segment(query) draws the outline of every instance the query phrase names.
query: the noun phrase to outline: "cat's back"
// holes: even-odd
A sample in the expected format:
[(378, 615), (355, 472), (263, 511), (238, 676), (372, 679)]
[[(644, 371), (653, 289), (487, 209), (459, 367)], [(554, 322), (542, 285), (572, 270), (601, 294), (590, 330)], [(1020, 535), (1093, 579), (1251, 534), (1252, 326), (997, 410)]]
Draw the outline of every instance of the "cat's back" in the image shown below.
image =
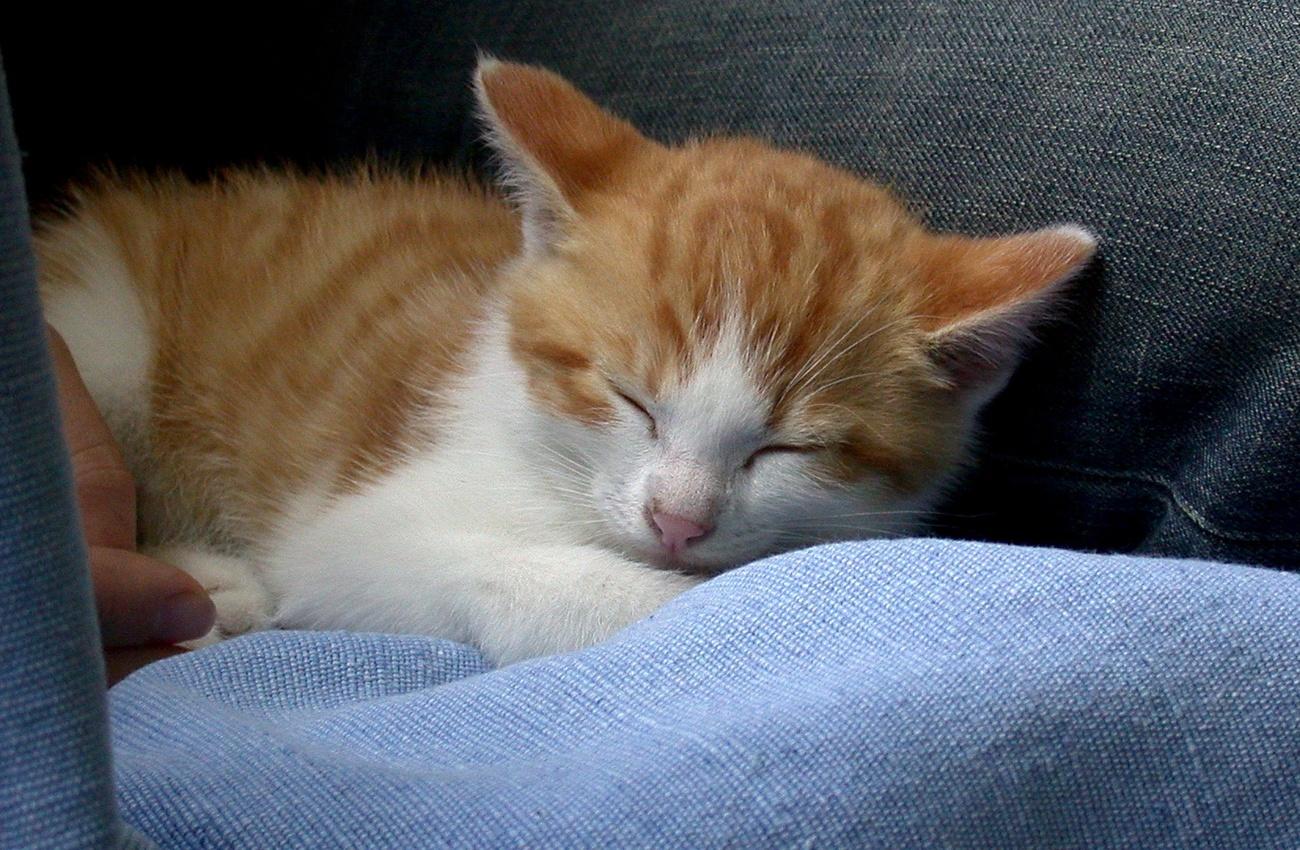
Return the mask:
[(388, 292), (418, 282), (440, 287), (457, 278), (479, 279), (518, 248), (518, 226), (510, 209), (498, 198), (467, 179), (439, 174), (409, 175), (360, 168), (351, 174), (311, 176), (271, 171), (232, 171), (210, 181), (194, 182), (179, 176), (104, 178), (72, 193), (65, 214), (38, 220), (37, 246), (46, 296), (64, 287), (96, 286), (94, 261), (126, 272), (141, 297), (152, 324), (245, 316), (249, 308), (301, 307), (309, 295), (319, 299), (300, 312), (304, 320), (319, 318), (328, 295)]
[(38, 225), (37, 249), (47, 318), (68, 340), (89, 387), (133, 457), (144, 488), (183, 494), (189, 512), (272, 518), (287, 494), (313, 479), (358, 480), (381, 473), (397, 454), (420, 401), (415, 388), (438, 388), (457, 367), (501, 265), (518, 251), (517, 220), (504, 202), (464, 179), (437, 175), (400, 175), (364, 170), (341, 176), (306, 176), (271, 172), (235, 172), (202, 184), (177, 177), (105, 179), (75, 195), (66, 215)]

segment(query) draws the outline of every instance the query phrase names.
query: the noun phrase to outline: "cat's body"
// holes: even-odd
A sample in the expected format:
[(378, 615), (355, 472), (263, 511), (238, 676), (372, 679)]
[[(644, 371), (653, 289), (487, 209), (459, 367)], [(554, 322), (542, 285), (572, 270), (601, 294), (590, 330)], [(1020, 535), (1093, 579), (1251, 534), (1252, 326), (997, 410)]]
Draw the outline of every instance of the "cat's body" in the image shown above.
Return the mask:
[(975, 410), (1003, 382), (1035, 306), (1092, 253), (1091, 238), (1069, 227), (995, 241), (928, 236), (887, 193), (810, 159), (738, 139), (667, 149), (646, 140), (546, 72), (492, 63), (480, 73), (480, 104), (522, 199), (522, 213), (470, 183), (436, 176), (238, 174), (203, 186), (176, 180), (111, 181), (81, 195), (70, 216), (44, 227), (39, 244), (47, 318), (66, 338), (89, 386), (128, 452), (141, 487), (146, 541), (213, 588), (225, 634), (272, 625), (424, 632), (475, 643), (498, 662), (585, 645), (650, 612), (709, 573), (776, 551), (829, 540), (909, 531), (964, 456)]

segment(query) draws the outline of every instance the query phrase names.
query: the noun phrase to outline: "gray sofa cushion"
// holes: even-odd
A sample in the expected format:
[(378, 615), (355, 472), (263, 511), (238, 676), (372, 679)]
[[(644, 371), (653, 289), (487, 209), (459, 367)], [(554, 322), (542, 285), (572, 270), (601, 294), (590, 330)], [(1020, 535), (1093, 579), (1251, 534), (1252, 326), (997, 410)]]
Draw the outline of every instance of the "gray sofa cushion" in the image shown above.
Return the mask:
[(1300, 566), (1300, 257), (1296, 237), (1300, 208), (1300, 81), (1295, 56), (1300, 14), (1288, 4), (1232, 2), (1054, 2), (979, 4), (947, 2), (666, 2), (633, 4), (499, 0), (453, 5), (391, 0), (338, 5), (313, 18), (312, 33), (331, 35), (309, 45), (281, 44), (309, 86), (301, 124), (277, 119), (281, 156), (312, 161), (345, 159), (373, 149), (388, 157), (474, 159), (466, 86), (475, 48), (554, 67), (653, 134), (666, 140), (713, 129), (750, 132), (809, 149), (897, 187), (939, 227), (985, 233), (1077, 220), (1102, 235), (1101, 260), (1078, 285), (1069, 315), (1045, 332), (1030, 361), (988, 413), (981, 461), (945, 508), (943, 531), (956, 535), (1081, 548), (1196, 556), (1282, 566)]

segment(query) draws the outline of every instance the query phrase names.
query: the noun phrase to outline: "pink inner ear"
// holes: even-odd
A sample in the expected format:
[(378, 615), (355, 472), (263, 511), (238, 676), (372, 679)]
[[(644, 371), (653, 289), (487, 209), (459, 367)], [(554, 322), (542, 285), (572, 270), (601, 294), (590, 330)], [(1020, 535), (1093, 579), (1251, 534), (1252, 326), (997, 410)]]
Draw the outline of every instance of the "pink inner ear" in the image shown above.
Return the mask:
[(1008, 307), (1031, 298), (1067, 280), (1085, 266), (1095, 250), (1096, 240), (1081, 228), (1064, 226), (1011, 236), (988, 238), (971, 238), (951, 235), (922, 237), (912, 249), (921, 273), (922, 299), (920, 318), (924, 330), (935, 332), (986, 312)]

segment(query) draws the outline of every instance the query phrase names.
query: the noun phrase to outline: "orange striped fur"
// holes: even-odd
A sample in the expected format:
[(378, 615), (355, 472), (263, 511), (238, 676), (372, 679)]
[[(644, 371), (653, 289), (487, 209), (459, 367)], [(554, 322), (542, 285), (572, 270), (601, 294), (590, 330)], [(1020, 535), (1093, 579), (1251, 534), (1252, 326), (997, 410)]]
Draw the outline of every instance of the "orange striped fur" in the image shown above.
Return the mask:
[(37, 244), (45, 288), (88, 285), (70, 273), (88, 230), (102, 229), (119, 249), (145, 304), (156, 345), (151, 375), (150, 450), (166, 500), (183, 503), (186, 510), (239, 518), (231, 533), (244, 540), (265, 532), (293, 493), (327, 478), (331, 489), (346, 493), (390, 470), (409, 443), (424, 436), (412, 432), (417, 406), (428, 403), (458, 363), (473, 322), (497, 284), (499, 267), (518, 249), (517, 223), (507, 205), (469, 181), (437, 175), (413, 177), (364, 170), (341, 177), (312, 177), (265, 172), (234, 172), (202, 185), (174, 177), (109, 179), (76, 193), (72, 216), (41, 227)]
[[(501, 659), (588, 641), (682, 590), (681, 577), (647, 579), (645, 565), (709, 572), (800, 543), (904, 531), (933, 501), (968, 451), (975, 411), (1005, 382), (1031, 326), (1093, 252), (1093, 238), (1074, 226), (984, 240), (931, 233), (889, 191), (812, 157), (745, 138), (705, 138), (671, 148), (649, 139), (548, 71), (487, 60), (475, 79), (483, 120), (502, 163), (509, 201), (466, 178), (363, 170), (335, 176), (239, 170), (199, 184), (176, 177), (107, 177), (75, 193), (65, 216), (41, 222), (38, 247), (46, 306), (130, 451), (141, 483), (145, 535), (156, 541), (197, 537), (225, 552), (259, 551), (268, 571), (300, 578), (269, 581), (287, 624), (429, 630), (494, 646)], [(407, 514), (435, 531), (444, 520), (461, 536), (430, 554), (424, 525), (412, 539), (408, 581), (458, 575), (483, 561), (520, 563), (485, 586), (463, 577), (426, 598), (454, 600), (421, 620), (401, 603), (337, 604), (310, 577), (334, 529), (356, 527), (339, 562), (362, 568), (371, 554), (357, 537)], [(542, 600), (578, 633), (563, 638), (483, 636), (457, 619), (477, 603), (522, 616)], [(488, 529), (516, 542), (426, 573), (423, 566)], [(569, 573), (599, 561), (610, 576), (590, 581), (623, 607), (612, 613), (588, 598), (560, 605), (582, 582)], [(554, 535), (605, 553), (555, 551)], [(469, 586), (489, 595), (473, 604), (454, 601)], [(545, 549), (524, 558), (524, 537)], [(590, 623), (573, 612), (592, 605)]]

